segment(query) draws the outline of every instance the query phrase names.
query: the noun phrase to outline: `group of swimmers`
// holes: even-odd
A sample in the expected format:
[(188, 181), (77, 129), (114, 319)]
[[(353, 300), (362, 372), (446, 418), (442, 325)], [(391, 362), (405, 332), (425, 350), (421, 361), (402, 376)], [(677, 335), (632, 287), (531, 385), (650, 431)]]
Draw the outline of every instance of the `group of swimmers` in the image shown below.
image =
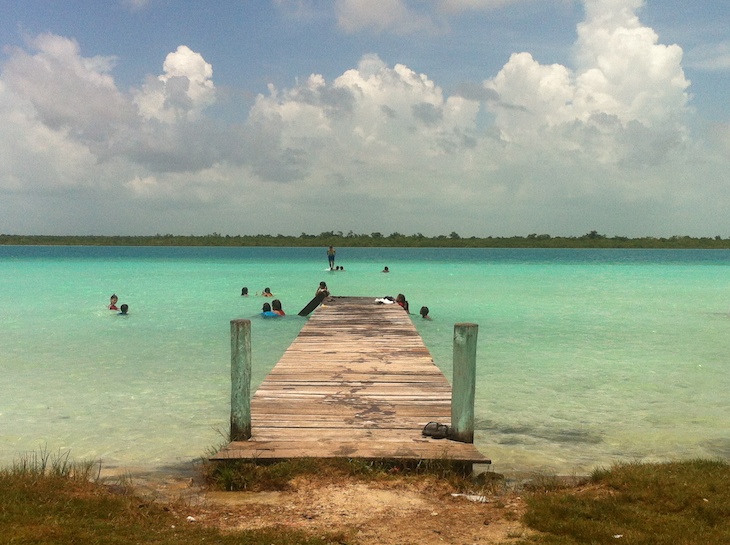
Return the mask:
[[(409, 308), (409, 304), (407, 300), (403, 294), (398, 294), (394, 302), (399, 305), (406, 310), (406, 312), (410, 313)], [(422, 318), (427, 320), (431, 320), (431, 317), (429, 315), (429, 308), (426, 306), (422, 306), (419, 312)]]
[[(266, 302), (262, 306), (261, 316), (265, 318), (281, 317), (286, 315), (283, 310), (281, 301), (278, 299), (273, 299), (270, 303)], [(320, 283), (315, 294), (317, 296), (324, 294), (325, 297), (329, 296), (329, 291), (325, 282), (320, 282)], [(261, 293), (260, 295), (265, 297), (273, 297), (273, 294), (268, 286)], [(247, 287), (242, 287), (241, 296), (249, 296), (249, 291)], [(256, 295), (259, 295), (257, 291)]]
[(110, 303), (108, 306), (108, 310), (119, 311), (118, 314), (123, 315), (127, 315), (128, 311), (128, 304), (122, 304), (119, 308), (116, 306), (118, 301), (118, 297), (116, 294), (112, 294), (110, 298)]
[[(283, 311), (281, 301), (278, 299), (274, 299), (269, 303), (263, 303), (261, 315), (264, 317), (272, 317), (285, 316), (285, 312)], [(256, 291), (256, 296), (270, 297), (274, 296), (269, 287), (265, 287), (260, 294)], [(241, 296), (249, 296), (249, 291), (248, 287), (243, 287), (241, 291)]]
[[(273, 297), (273, 293), (272, 293), (270, 288), (266, 286), (260, 294), (256, 291), (256, 296)], [(241, 292), (241, 296), (248, 296), (249, 294), (249, 288), (247, 287), (243, 287)]]
[[(264, 303), (262, 307), (261, 316), (265, 318), (285, 316), (280, 299), (274, 299), (270, 303)], [(379, 302), (390, 303), (394, 302), (400, 306), (410, 315), (409, 304), (404, 294), (400, 293), (395, 299), (388, 297), (378, 300)], [(315, 297), (322, 296), (324, 298), (329, 297), (330, 293), (325, 281), (321, 281), (315, 293)], [(419, 313), (423, 320), (431, 320), (428, 306), (421, 306)], [(268, 286), (261, 292), (261, 296), (268, 297), (273, 297), (273, 294)], [(248, 296), (249, 292), (248, 287), (242, 287), (241, 296)], [(383, 272), (389, 272), (387, 266)], [(259, 295), (257, 291), (256, 295)]]
[(276, 317), (285, 316), (285, 312), (283, 311), (281, 302), (279, 299), (275, 299), (270, 303), (264, 303), (262, 309), (261, 316), (267, 318), (272, 317)]

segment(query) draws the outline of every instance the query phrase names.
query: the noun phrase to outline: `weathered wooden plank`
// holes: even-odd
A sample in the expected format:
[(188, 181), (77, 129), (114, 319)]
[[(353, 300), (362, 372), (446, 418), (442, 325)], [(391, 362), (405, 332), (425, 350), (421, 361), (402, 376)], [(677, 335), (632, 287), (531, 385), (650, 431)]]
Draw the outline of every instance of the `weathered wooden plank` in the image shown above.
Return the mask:
[(232, 442), (211, 459), (285, 459), (295, 457), (350, 457), (378, 459), (450, 459), (472, 463), (488, 463), (487, 459), (471, 444), (423, 437), (421, 431), (428, 421), (448, 423), (451, 415), (451, 386), (437, 367), (406, 312), (396, 305), (376, 305), (373, 298), (335, 298), (321, 306), (312, 314), (298, 336), (251, 398), (252, 436), (248, 441)]

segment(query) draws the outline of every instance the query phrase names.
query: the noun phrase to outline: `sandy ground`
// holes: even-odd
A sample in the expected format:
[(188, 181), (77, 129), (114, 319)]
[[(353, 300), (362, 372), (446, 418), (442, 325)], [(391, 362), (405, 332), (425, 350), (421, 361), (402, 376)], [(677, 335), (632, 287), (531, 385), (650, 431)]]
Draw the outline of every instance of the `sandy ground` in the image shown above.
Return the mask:
[(357, 482), (330, 482), (311, 478), (295, 480), (288, 491), (266, 492), (225, 492), (205, 490), (192, 471), (188, 474), (138, 473), (128, 472), (126, 476), (136, 494), (172, 505), (182, 524), (197, 524), (214, 526), (224, 530), (255, 529), (268, 527), (304, 530), (316, 535), (339, 533), (345, 542), (366, 545), (426, 545), (446, 543), (460, 545), (507, 543), (526, 536), (530, 532), (519, 522), (525, 506), (519, 492), (507, 485), (488, 495), (458, 495), (447, 483), (427, 478), (411, 481), (400, 479), (369, 483)]

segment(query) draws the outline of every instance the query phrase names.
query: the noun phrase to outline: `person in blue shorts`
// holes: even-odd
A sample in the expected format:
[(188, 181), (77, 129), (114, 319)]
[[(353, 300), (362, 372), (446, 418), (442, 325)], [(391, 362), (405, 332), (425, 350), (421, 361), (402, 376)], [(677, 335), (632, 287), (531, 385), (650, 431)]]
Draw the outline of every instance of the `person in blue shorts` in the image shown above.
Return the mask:
[(333, 246), (329, 246), (328, 250), (327, 251), (328, 260), (330, 269), (333, 270), (335, 266), (335, 259), (336, 251)]

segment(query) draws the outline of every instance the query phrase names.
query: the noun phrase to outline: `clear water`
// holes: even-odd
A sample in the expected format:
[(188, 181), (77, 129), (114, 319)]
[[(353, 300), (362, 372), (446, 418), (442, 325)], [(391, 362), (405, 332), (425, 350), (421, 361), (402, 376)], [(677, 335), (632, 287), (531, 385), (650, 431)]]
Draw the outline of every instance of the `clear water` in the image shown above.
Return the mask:
[[(170, 466), (205, 455), (209, 449), (223, 443), (229, 420), (230, 384), (230, 319), (253, 317), (254, 387), (261, 381), (295, 337), (306, 319), (295, 316), (325, 279), (334, 295), (373, 296), (406, 294), (415, 313), (422, 304), (431, 308), (432, 322), (412, 316), (437, 364), (450, 378), (454, 322), (479, 323), (476, 444), (494, 463), (495, 471), (539, 471), (581, 473), (622, 460), (654, 461), (692, 457), (730, 458), (728, 411), (730, 335), (730, 251), (390, 249), (338, 248), (338, 260), (345, 272), (328, 272), (325, 248), (214, 248), (0, 247), (0, 464), (7, 465), (24, 452), (40, 449), (67, 451), (76, 459), (101, 459), (106, 466)], [(257, 316), (264, 299), (253, 295), (269, 286), (290, 315), (281, 320), (261, 320)], [(131, 307), (127, 318), (105, 309), (112, 292)], [(250, 287), (250, 297), (240, 297), (242, 286)], [(388, 264), (391, 274), (379, 272)]]

